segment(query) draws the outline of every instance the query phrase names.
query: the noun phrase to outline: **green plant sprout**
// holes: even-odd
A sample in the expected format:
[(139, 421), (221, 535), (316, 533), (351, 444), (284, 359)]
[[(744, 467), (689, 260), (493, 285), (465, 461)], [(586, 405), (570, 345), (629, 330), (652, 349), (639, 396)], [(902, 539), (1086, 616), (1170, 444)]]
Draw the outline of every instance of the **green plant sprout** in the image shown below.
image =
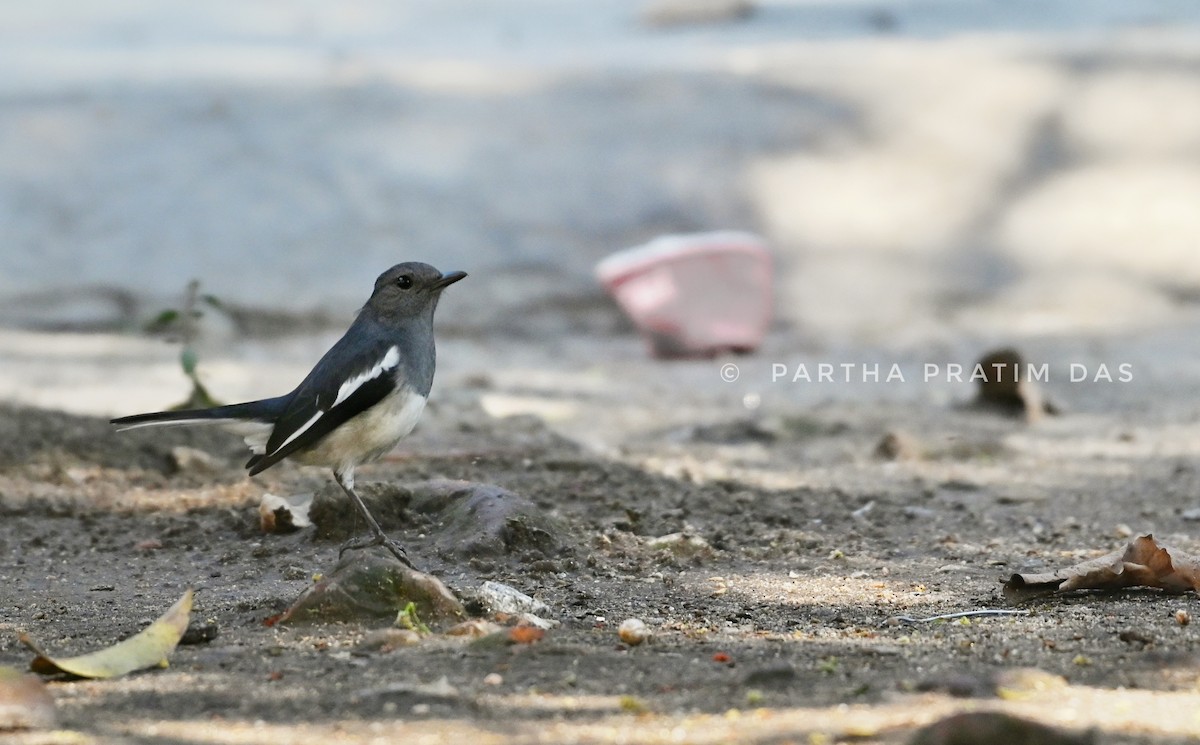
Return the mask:
[(394, 625), (403, 628), (413, 631), (423, 635), (427, 635), (431, 633), (430, 628), (419, 618), (415, 602), (410, 601), (398, 614)]
[(181, 309), (171, 308), (164, 310), (147, 325), (146, 330), (151, 333), (167, 333), (171, 339), (179, 341), (182, 346), (179, 359), (182, 370), (192, 386), (188, 399), (168, 408), (174, 410), (210, 407), (220, 405), (211, 395), (199, 378), (198, 369), (198, 354), (194, 346), (199, 333), (197, 321), (204, 316), (204, 306), (220, 312), (226, 312), (221, 302), (213, 295), (199, 293), (200, 282), (194, 279), (187, 284), (184, 302)]

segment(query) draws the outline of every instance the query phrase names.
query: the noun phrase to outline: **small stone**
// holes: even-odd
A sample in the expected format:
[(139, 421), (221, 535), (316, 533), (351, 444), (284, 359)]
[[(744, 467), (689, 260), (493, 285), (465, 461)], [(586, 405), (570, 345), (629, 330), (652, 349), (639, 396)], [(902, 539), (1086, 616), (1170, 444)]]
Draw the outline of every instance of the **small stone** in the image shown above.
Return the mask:
[(392, 628), (384, 628), (368, 632), (356, 646), (355, 652), (361, 654), (377, 652), (382, 653), (387, 653), (399, 648), (418, 644), (421, 640), (420, 634), (410, 629)]
[(683, 532), (677, 532), (650, 539), (646, 546), (652, 550), (664, 550), (679, 558), (704, 557), (709, 557), (713, 555), (713, 550), (706, 540), (700, 536)]
[(306, 580), (309, 578), (309, 574), (301, 567), (290, 565), (282, 573), (283, 578), (286, 580)]
[(543, 630), (551, 630), (561, 625), (560, 621), (550, 619), (546, 619), (531, 613), (522, 613), (513, 617), (517, 626), (531, 626)]
[(918, 441), (907, 433), (899, 431), (891, 431), (885, 434), (875, 449), (875, 456), (886, 460), (901, 461), (919, 460), (922, 456), (922, 450)]
[(489, 612), (516, 615), (527, 613), (539, 615), (548, 613), (550, 609), (546, 604), (510, 586), (495, 581), (485, 581), (476, 592), (476, 597)]
[(631, 618), (622, 622), (619, 626), (618, 631), (618, 635), (621, 641), (630, 646), (638, 646), (651, 637), (651, 631), (641, 619), (635, 618)]
[(485, 685), (492, 686), (500, 686), (503, 682), (503, 677), (499, 674), (493, 672), (484, 677), (483, 682)]
[(1183, 520), (1188, 521), (1200, 521), (1200, 507), (1184, 509), (1180, 515)]
[(1178, 625), (1185, 626), (1189, 624), (1191, 619), (1189, 611), (1181, 608), (1176, 610), (1173, 615), (1174, 619)]
[(219, 636), (219, 623), (214, 619), (192, 619), (179, 641), (179, 645), (189, 645), (204, 644), (212, 641)]
[(936, 571), (940, 573), (960, 573), (973, 571), (973, 566), (966, 564), (959, 563), (957, 564), (948, 564), (939, 567)]
[(458, 636), (472, 638), (482, 638), (498, 632), (502, 630), (500, 626), (490, 621), (479, 619), (471, 619), (455, 625), (446, 630), (445, 634), (449, 636)]

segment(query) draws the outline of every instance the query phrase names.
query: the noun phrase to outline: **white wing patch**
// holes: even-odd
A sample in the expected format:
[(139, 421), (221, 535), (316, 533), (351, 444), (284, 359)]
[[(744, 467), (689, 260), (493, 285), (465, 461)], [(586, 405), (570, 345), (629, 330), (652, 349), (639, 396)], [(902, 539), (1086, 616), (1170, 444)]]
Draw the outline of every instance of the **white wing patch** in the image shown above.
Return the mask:
[[(347, 399), (364, 384), (397, 367), (400, 361), (399, 348), (392, 345), (377, 364), (368, 370), (347, 380), (340, 386), (335, 400), (330, 408), (336, 407)], [(318, 409), (308, 421), (289, 435), (272, 453), (277, 452), (299, 437), (316, 423), (329, 409)], [(255, 443), (248, 442), (253, 449)]]
[(336, 406), (348, 398), (365, 383), (378, 377), (385, 372), (398, 366), (400, 359), (398, 347), (391, 346), (380, 361), (372, 368), (348, 380), (341, 385), (333, 405)]
[(321, 418), (325, 414), (325, 410), (319, 410), (304, 424), (298, 428), (281, 443), (272, 453), (277, 452), (284, 447), (297, 438), (307, 430)]

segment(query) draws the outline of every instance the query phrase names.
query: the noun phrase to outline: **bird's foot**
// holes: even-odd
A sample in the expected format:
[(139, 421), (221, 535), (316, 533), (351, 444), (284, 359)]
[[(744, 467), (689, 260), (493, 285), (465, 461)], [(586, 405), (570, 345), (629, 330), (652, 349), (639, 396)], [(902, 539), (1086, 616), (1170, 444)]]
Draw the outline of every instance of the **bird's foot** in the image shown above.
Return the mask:
[(362, 536), (350, 539), (339, 548), (339, 559), (348, 550), (357, 550), (382, 545), (401, 562), (410, 568), (415, 568), (407, 556), (405, 549), (395, 541), (381, 533), (377, 535)]

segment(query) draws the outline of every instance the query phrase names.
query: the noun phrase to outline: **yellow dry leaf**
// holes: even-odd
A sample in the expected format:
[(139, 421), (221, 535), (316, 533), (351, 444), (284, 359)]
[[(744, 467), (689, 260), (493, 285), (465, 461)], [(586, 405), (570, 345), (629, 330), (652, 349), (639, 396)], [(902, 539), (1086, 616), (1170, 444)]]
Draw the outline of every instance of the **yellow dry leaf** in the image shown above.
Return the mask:
[(102, 650), (71, 658), (55, 659), (46, 654), (24, 633), (19, 639), (38, 655), (31, 663), (30, 669), (41, 674), (65, 673), (79, 677), (100, 679), (118, 677), (134, 671), (156, 666), (166, 667), (170, 656), (188, 627), (194, 592), (189, 588), (178, 601), (151, 625), (132, 637)]

